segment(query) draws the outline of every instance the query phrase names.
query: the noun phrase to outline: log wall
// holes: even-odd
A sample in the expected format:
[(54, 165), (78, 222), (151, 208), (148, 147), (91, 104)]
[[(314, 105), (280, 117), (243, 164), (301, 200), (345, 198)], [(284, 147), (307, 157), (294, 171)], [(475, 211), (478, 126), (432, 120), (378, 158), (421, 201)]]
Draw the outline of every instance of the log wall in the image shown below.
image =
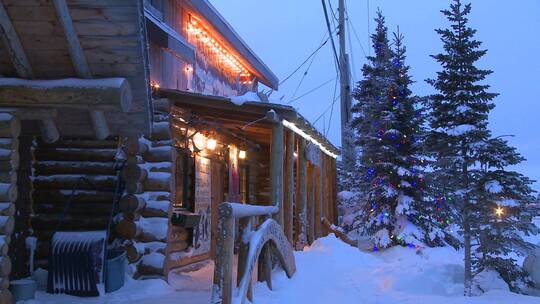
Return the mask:
[(166, 256), (170, 246), (177, 250), (185, 250), (187, 246), (187, 232), (179, 232), (180, 236), (178, 241), (168, 244), (167, 240), (170, 234), (169, 216), (171, 211), (172, 187), (173, 149), (168, 113), (155, 113), (154, 118), (153, 134), (151, 136), (135, 137), (128, 138), (125, 147), (127, 162), (123, 174), (126, 184), (125, 191), (120, 201), (121, 219), (117, 225), (116, 230), (128, 255), (129, 262), (136, 265), (135, 277), (140, 278), (152, 276), (165, 276), (167, 272)]
[[(76, 231), (105, 230), (108, 226), (117, 179), (115, 168), (115, 156), (117, 152), (118, 139), (98, 140), (91, 140), (75, 138), (63, 138), (54, 143), (46, 143), (37, 139), (34, 145), (34, 177), (33, 181), (31, 226), (38, 239), (36, 257), (36, 267), (48, 268), (49, 247), (52, 235), (56, 230), (61, 216), (65, 211), (65, 218), (59, 228), (60, 231)], [(73, 193), (73, 197), (66, 212), (66, 207)]]
[(9, 303), (13, 302), (11, 294), (8, 289), (11, 270), (11, 260), (8, 254), (8, 249), (14, 228), (14, 224), (15, 204), (18, 196), (17, 181), (17, 176), (19, 164), (18, 142), (18, 138), (20, 134), (20, 121), (16, 118), (8, 114), (0, 113), (0, 162), (2, 170), (0, 176), (0, 283), (0, 303)]

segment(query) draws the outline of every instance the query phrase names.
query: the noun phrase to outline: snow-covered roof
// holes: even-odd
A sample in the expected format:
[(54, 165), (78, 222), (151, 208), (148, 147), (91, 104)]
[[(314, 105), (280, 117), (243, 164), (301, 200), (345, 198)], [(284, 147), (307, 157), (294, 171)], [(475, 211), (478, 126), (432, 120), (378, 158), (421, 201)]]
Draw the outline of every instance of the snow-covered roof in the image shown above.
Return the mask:
[(261, 83), (262, 83), (273, 89), (277, 90), (279, 82), (277, 77), (255, 53), (232, 27), (216, 9), (212, 6), (208, 0), (189, 0), (184, 1), (208, 21), (215, 29), (222, 36), (227, 40), (254, 69), (254, 73)]
[(235, 97), (224, 97), (187, 92), (169, 89), (160, 89), (157, 93), (158, 97), (168, 98), (176, 104), (182, 106), (192, 109), (197, 108), (204, 108), (209, 111), (223, 117), (227, 116), (227, 113), (231, 113), (242, 114), (255, 119), (265, 116), (268, 111), (273, 111), (282, 119), (294, 124), (299, 129), (319, 143), (321, 150), (326, 150), (331, 153), (336, 155), (340, 154), (339, 149), (335, 146), (293, 107), (275, 103), (265, 102), (261, 102), (256, 93), (251, 93)]

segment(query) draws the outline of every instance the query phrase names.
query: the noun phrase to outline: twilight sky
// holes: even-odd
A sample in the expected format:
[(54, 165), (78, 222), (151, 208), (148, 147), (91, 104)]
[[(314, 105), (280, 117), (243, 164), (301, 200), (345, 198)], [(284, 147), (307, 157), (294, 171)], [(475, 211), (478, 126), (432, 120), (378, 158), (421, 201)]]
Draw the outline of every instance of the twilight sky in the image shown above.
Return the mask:
[[(501, 94), (495, 99), (496, 107), (490, 115), (490, 125), (495, 136), (511, 134), (516, 136), (508, 140), (528, 159), (516, 169), (537, 181), (534, 188), (540, 192), (540, 100), (538, 91), (540, 84), (540, 0), (503, 1), (499, 0), (474, 0), (472, 13), (470, 17), (471, 25), (478, 30), (477, 37), (489, 51), (479, 64), (481, 68), (491, 68), (494, 72), (486, 81), (492, 86), (492, 91)], [(274, 72), (281, 81), (290, 73), (318, 47), (326, 30), (321, 0), (282, 0), (260, 1), (236, 0), (209, 0), (213, 4), (254, 51)], [(425, 83), (424, 79), (435, 77), (440, 67), (429, 55), (441, 51), (442, 44), (433, 29), (447, 26), (446, 20), (439, 11), (447, 7), (450, 1), (416, 0), (399, 1), (391, 0), (369, 0), (369, 13), (372, 20), (378, 6), (386, 17), (389, 30), (394, 31), (398, 26), (405, 37), (411, 74), (416, 82), (412, 89), (415, 94), (425, 95), (433, 92), (431, 87)], [(306, 76), (298, 89), (299, 84), (307, 65), (288, 80), (271, 96), (283, 99), (282, 103), (287, 103), (326, 82), (332, 80), (316, 91), (290, 103), (312, 122), (326, 110), (332, 102), (336, 75), (330, 43), (326, 44), (317, 54)], [(352, 76), (355, 81), (361, 78), (361, 66), (366, 62), (363, 50), (367, 53), (371, 47), (368, 41), (368, 0), (348, 0), (347, 5), (351, 24), (357, 35), (349, 28), (350, 37), (347, 41), (352, 49)], [(337, 102), (330, 122), (330, 110), (315, 124), (319, 131), (329, 127), (328, 137), (336, 145), (340, 146), (339, 115), (339, 100)], [(331, 0), (333, 9), (337, 9), (337, 0)], [(375, 27), (370, 19), (370, 31)]]

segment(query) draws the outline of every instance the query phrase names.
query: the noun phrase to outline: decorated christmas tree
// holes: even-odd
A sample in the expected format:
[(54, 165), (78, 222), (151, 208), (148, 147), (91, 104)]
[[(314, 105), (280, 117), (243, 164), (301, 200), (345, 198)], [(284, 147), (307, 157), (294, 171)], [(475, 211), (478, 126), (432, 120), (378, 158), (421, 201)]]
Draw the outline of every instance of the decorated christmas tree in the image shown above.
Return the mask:
[(480, 49), (482, 43), (474, 39), (476, 31), (469, 26), (467, 17), (471, 10), (471, 4), (463, 5), (460, 0), (453, 0), (449, 10), (441, 11), (451, 23), (450, 28), (437, 30), (444, 45), (444, 52), (433, 57), (443, 66), (436, 79), (428, 81), (438, 92), (429, 99), (431, 130), (425, 140), (434, 159), (431, 164), (433, 168), (433, 182), (438, 188), (437, 197), (455, 210), (450, 214), (458, 215), (457, 219), (462, 228), (465, 257), (465, 295), (471, 295), (473, 288), (473, 277), (485, 270), (495, 270), (514, 288), (518, 287), (516, 282), (524, 276), (514, 260), (502, 256), (512, 251), (520, 253), (528, 248), (528, 244), (522, 240), (520, 233), (529, 233), (535, 231), (531, 224), (520, 220), (520, 216), (526, 203), (532, 200), (529, 180), (515, 172), (504, 170), (507, 166), (517, 164), (523, 160), (502, 138), (493, 138), (488, 128), (488, 114), (494, 106), (492, 100), (498, 95), (488, 92), (489, 86), (483, 82), (492, 71), (480, 69), (476, 66), (477, 61), (486, 54), (486, 50)]
[(419, 136), (423, 117), (418, 107), (418, 98), (413, 97), (409, 87), (412, 81), (408, 74), (409, 68), (405, 63), (405, 48), (403, 44), (403, 37), (399, 34), (395, 35), (394, 50), (390, 47), (385, 20), (380, 10), (375, 19), (377, 25), (376, 32), (371, 36), (375, 55), (368, 58), (369, 63), (363, 66), (363, 80), (358, 83), (353, 95), (356, 101), (352, 109), (355, 116), (353, 123), (357, 136), (356, 142), (362, 151), (359, 164), (357, 182), (361, 192), (359, 212), (355, 213), (358, 218), (350, 222), (361, 223), (354, 228), (361, 229), (360, 233), (368, 235), (374, 244), (375, 249), (398, 245), (416, 245), (427, 240), (434, 240), (438, 238), (438, 233), (431, 229), (430, 225), (422, 225), (424, 212), (418, 209), (423, 205), (423, 193), (424, 183), (422, 171), (423, 158), (419, 154)]

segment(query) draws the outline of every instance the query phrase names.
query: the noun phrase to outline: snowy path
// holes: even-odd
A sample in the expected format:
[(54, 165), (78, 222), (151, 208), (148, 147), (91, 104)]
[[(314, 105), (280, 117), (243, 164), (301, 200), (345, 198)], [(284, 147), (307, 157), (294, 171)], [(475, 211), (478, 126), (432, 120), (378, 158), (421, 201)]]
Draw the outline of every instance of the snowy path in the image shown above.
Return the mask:
[[(450, 248), (425, 249), (419, 256), (414, 249), (404, 248), (393, 248), (381, 253), (364, 253), (343, 243), (331, 235), (317, 241), (309, 248), (303, 252), (296, 252), (297, 272), (292, 279), (288, 279), (282, 271), (276, 271), (274, 278), (274, 291), (268, 290), (265, 284), (257, 284), (254, 288), (254, 302), (258, 304), (309, 303), (355, 304), (359, 303), (366, 304), (419, 304), (423, 303), (454, 304), (468, 303), (475, 304), (491, 304), (495, 303), (508, 304), (540, 304), (540, 298), (519, 295), (504, 291), (492, 291), (480, 297), (466, 298), (462, 296), (463, 284), (462, 254)], [(185, 276), (171, 278), (171, 287), (161, 280), (131, 281), (121, 290), (101, 298), (86, 299), (64, 296), (55, 296), (39, 293), (38, 298), (28, 304), (47, 303), (76, 303), (85, 304), (108, 303), (151, 304), (166, 303), (210, 304), (210, 290), (212, 271), (211, 265)]]

